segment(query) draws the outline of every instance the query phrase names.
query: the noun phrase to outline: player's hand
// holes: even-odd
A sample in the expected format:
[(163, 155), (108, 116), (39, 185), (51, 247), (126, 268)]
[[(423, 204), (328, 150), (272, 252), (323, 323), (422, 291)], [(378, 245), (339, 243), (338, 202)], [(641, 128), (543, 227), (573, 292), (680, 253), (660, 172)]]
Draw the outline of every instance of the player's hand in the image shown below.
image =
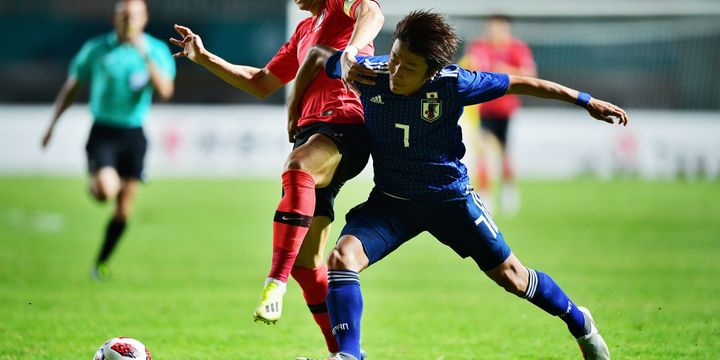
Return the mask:
[(592, 97), (587, 107), (587, 112), (594, 118), (614, 125), (614, 118), (618, 119), (618, 124), (626, 126), (628, 122), (628, 118), (626, 112), (621, 108), (615, 105), (605, 101), (593, 98)]
[(354, 82), (356, 82), (368, 85), (375, 85), (374, 79), (376, 76), (375, 72), (357, 63), (357, 60), (346, 53), (343, 53), (341, 57), (342, 76), (342, 80), (347, 90), (351, 90), (360, 95), (359, 89), (355, 86)]
[(46, 149), (47, 147), (48, 146), (53, 134), (53, 129), (51, 128), (49, 129), (48, 129), (46, 133), (43, 137), (41, 145), (42, 145), (42, 149)]
[(295, 137), (297, 133), (298, 129), (298, 120), (300, 116), (300, 113), (297, 106), (296, 106), (291, 102), (289, 102), (288, 107), (288, 114), (287, 125), (288, 139), (290, 143), (295, 143)]
[(137, 36), (135, 36), (129, 39), (130, 43), (135, 47), (141, 56), (146, 57), (148, 52), (147, 42), (146, 42), (144, 37), (140, 34)]
[(184, 49), (172, 55), (176, 58), (185, 57), (194, 62), (198, 63), (200, 55), (206, 51), (199, 35), (195, 34), (187, 27), (175, 24), (174, 28), (182, 38), (182, 40), (171, 38), (170, 37), (169, 42)]

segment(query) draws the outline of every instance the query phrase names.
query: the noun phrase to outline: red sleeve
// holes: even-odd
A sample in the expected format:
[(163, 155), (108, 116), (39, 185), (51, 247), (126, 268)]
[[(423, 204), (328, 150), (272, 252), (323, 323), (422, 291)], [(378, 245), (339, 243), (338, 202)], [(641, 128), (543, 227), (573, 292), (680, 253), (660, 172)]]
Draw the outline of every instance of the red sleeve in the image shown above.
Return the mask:
[[(341, 10), (350, 18), (355, 19), (354, 13), (357, 6), (364, 0), (327, 0), (326, 7), (327, 5), (328, 10), (332, 11)], [(380, 6), (376, 0), (370, 0), (379, 5)]]
[(490, 71), (491, 62), (489, 53), (487, 48), (482, 41), (476, 41), (471, 44), (469, 51), (470, 55), (472, 64), (475, 68), (472, 70)]
[(285, 85), (296, 77), (299, 66), (297, 52), (298, 37), (306, 21), (302, 21), (296, 28), (290, 40), (281, 47), (276, 54), (268, 63), (265, 67), (268, 71), (280, 79)]
[[(355, 19), (354, 13), (355, 14), (356, 7), (363, 1), (361, 0), (345, 0), (344, 3), (344, 10), (347, 15), (352, 18)], [(370, 0), (374, 2), (380, 7), (380, 4), (375, 0)]]

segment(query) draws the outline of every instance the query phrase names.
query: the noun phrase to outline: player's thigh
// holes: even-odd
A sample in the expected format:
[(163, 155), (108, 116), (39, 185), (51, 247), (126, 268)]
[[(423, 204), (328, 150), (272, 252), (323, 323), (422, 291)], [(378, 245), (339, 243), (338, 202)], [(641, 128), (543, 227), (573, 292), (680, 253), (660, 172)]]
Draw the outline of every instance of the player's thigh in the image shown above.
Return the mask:
[(142, 180), (144, 177), (144, 168), (148, 145), (147, 139), (142, 128), (133, 128), (131, 129), (123, 129), (122, 136), (122, 145), (119, 146), (119, 154), (117, 158), (117, 162), (116, 167), (121, 178), (131, 180)]
[(511, 254), (510, 248), (506, 243), (502, 234), (477, 194), (473, 192), (463, 200), (448, 202), (436, 206), (436, 214), (426, 219), (431, 234), (444, 244), (450, 247), (461, 257), (471, 257), (484, 272), (496, 267), (504, 262)]
[(85, 146), (87, 158), (88, 171), (92, 176), (104, 167), (115, 167), (120, 150), (118, 146), (120, 142), (118, 138), (122, 135), (119, 129), (96, 123), (91, 127), (89, 136)]
[(324, 134), (330, 137), (335, 143), (342, 155), (340, 161), (332, 175), (332, 179), (328, 185), (323, 187), (315, 187), (316, 203), (314, 216), (327, 216), (333, 222), (335, 217), (334, 208), (334, 200), (346, 182), (356, 176), (363, 170), (367, 163), (369, 158), (369, 147), (367, 137), (367, 132), (363, 125), (345, 125), (339, 126), (337, 125), (332, 127), (326, 127)]
[(359, 239), (364, 252), (368, 259), (368, 266), (379, 261), (397, 249), (407, 241), (418, 235), (421, 231), (417, 224), (402, 216), (409, 209), (403, 209), (403, 205), (399, 204), (400, 200), (391, 199), (383, 195), (373, 192), (367, 201), (350, 210), (346, 216), (346, 224), (341, 233), (341, 238), (348, 235)]
[(285, 165), (285, 170), (304, 170), (312, 175), (317, 187), (326, 187), (331, 181), (335, 171), (340, 163), (342, 156), (337, 146), (330, 138), (323, 134), (314, 134), (302, 145), (292, 150), (287, 159)]
[(301, 246), (295, 262), (295, 266), (312, 269), (321, 266), (324, 262), (324, 251), (331, 228), (331, 219), (326, 216), (314, 216), (310, 226)]
[[(369, 142), (366, 128), (361, 124), (338, 124), (316, 123), (300, 129), (296, 137), (295, 150), (302, 148), (308, 143), (318, 141), (318, 134), (322, 136), (323, 145), (328, 145), (327, 139), (333, 142), (337, 153), (332, 153), (336, 156), (326, 164), (322, 172), (325, 178), (318, 182), (316, 178), (317, 188), (328, 188), (330, 192), (328, 194), (334, 197), (346, 181), (358, 175), (365, 167), (369, 158)], [(295, 168), (303, 163), (295, 163)], [(322, 213), (333, 218), (332, 214)], [(295, 155), (293, 151), (291, 156)]]
[(91, 134), (86, 147), (87, 162), (91, 188), (93, 194), (100, 199), (114, 198), (120, 188), (120, 177), (116, 170), (118, 155), (118, 150), (116, 144), (112, 139), (106, 138), (102, 132), (93, 127)]

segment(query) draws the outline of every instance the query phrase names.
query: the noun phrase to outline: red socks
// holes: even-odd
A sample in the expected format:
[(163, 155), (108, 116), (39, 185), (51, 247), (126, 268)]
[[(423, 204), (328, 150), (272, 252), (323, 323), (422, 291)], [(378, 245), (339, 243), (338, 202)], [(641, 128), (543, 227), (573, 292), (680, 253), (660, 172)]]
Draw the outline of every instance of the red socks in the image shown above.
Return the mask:
[(311, 223), (315, 207), (315, 183), (311, 175), (303, 171), (295, 170), (289, 170), (282, 174), (282, 182), (284, 193), (276, 211), (273, 224), (273, 248), (272, 267), (268, 276), (286, 283), (290, 272), (303, 290), (303, 294), (315, 321), (322, 330), (329, 352), (338, 352), (338, 346), (333, 334), (325, 300), (328, 288), (327, 267), (324, 265), (315, 269), (293, 267), (303, 240)]
[(329, 352), (334, 353), (338, 351), (338, 345), (332, 333), (332, 329), (325, 300), (328, 288), (327, 265), (321, 265), (323, 266), (313, 269), (302, 268), (297, 266), (292, 268), (292, 276), (299, 284), (303, 291), (303, 295), (315, 321), (321, 329), (325, 339)]
[(480, 160), (477, 162), (477, 166), (476, 175), (477, 173), (476, 183), (477, 189), (483, 191), (489, 191), (489, 180), (488, 167), (485, 160)]
[(311, 175), (303, 171), (295, 170), (288, 170), (282, 174), (282, 182), (284, 194), (277, 208), (273, 224), (273, 253), (271, 270), (268, 276), (283, 282), (287, 281), (303, 240), (311, 223), (315, 207), (315, 183)]
[(503, 182), (507, 182), (512, 183), (514, 175), (510, 160), (507, 156), (503, 158), (502, 165), (502, 176)]

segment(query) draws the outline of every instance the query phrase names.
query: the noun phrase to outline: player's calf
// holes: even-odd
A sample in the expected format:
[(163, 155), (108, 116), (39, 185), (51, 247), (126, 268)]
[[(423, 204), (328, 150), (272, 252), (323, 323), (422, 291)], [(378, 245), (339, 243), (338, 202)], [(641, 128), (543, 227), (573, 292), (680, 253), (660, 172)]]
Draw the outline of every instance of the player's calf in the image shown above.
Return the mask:
[(486, 272), (487, 276), (491, 278), (497, 284), (502, 287), (508, 292), (520, 297), (524, 296), (528, 287), (528, 271), (520, 262), (514, 254), (510, 254), (510, 256), (500, 265)]

